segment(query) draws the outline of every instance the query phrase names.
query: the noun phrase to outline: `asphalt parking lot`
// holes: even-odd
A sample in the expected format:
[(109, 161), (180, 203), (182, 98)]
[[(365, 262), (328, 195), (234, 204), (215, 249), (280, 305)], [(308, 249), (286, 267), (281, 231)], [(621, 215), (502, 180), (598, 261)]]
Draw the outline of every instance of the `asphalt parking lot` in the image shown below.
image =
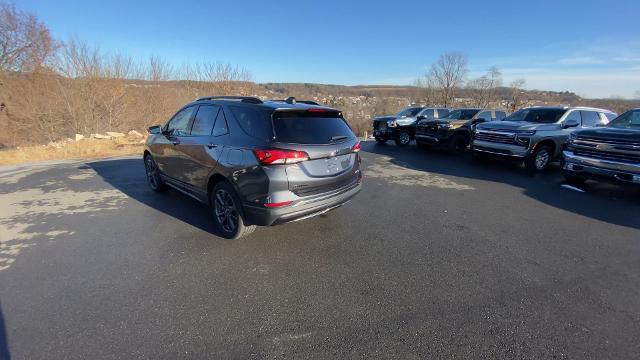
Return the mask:
[(228, 241), (214, 235), (207, 208), (174, 191), (159, 196), (148, 189), (140, 157), (0, 170), (0, 358), (24, 359), (237, 358), (400, 358), (522, 358), (627, 359), (640, 357), (640, 190), (590, 182), (581, 193), (564, 188), (559, 170), (533, 175), (516, 165), (503, 162), (477, 163), (470, 157), (366, 142), (362, 151), (365, 179), (363, 192), (346, 206), (318, 218), (260, 230), (244, 240)]

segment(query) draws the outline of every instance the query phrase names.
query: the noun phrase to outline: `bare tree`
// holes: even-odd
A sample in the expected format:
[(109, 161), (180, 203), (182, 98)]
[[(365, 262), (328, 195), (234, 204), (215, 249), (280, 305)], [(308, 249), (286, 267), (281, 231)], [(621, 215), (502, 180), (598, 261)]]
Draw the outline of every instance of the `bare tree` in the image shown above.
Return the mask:
[(0, 3), (0, 71), (34, 71), (43, 67), (47, 61), (51, 59), (56, 47), (55, 43), (50, 34), (49, 29), (32, 14), (17, 10), (14, 5), (4, 3)]
[(486, 74), (478, 78), (472, 80), (467, 83), (467, 88), (470, 92), (470, 94), (475, 106), (485, 108), (489, 107), (497, 101), (497, 88), (502, 86), (502, 75), (497, 67), (493, 66), (488, 70)]
[(523, 78), (512, 81), (509, 86), (510, 88), (510, 97), (509, 112), (513, 112), (519, 109), (523, 104), (524, 93), (523, 89), (527, 81)]
[(466, 56), (460, 52), (449, 52), (441, 55), (437, 62), (431, 65), (429, 76), (433, 81), (435, 88), (439, 91), (441, 99), (440, 103), (444, 106), (449, 106), (453, 105), (455, 98), (456, 90), (462, 86), (468, 72)]

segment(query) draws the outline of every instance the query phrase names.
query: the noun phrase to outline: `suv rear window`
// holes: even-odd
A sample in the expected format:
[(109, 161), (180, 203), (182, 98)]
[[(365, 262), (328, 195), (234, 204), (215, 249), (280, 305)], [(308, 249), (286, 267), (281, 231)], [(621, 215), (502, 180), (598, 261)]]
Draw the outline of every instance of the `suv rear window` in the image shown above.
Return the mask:
[(304, 144), (328, 144), (332, 142), (332, 139), (338, 139), (342, 137), (353, 138), (354, 134), (344, 120), (338, 117), (311, 117), (291, 116), (275, 117), (273, 121), (277, 142)]

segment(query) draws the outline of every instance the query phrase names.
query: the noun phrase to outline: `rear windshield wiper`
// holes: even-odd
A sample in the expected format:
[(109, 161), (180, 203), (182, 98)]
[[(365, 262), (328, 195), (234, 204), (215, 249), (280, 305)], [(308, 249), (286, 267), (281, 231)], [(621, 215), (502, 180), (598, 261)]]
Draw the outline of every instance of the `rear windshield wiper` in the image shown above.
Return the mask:
[(339, 136), (332, 136), (329, 140), (330, 143), (337, 142), (335, 141), (343, 140), (348, 138), (348, 136), (341, 135)]

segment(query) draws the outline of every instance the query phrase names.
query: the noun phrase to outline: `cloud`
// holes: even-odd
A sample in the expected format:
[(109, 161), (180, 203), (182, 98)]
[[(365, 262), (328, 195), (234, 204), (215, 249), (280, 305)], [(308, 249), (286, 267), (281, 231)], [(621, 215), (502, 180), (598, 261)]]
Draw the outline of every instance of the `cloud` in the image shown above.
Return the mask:
[(637, 97), (636, 93), (640, 88), (640, 68), (631, 68), (607, 70), (552, 68), (513, 68), (503, 69), (505, 84), (517, 78), (526, 78), (526, 88), (533, 89), (560, 91), (571, 91), (588, 98), (605, 98), (613, 96), (621, 96), (627, 98)]
[(605, 61), (591, 56), (585, 56), (581, 57), (575, 57), (563, 58), (558, 60), (558, 63), (565, 65), (592, 65), (605, 64)]

